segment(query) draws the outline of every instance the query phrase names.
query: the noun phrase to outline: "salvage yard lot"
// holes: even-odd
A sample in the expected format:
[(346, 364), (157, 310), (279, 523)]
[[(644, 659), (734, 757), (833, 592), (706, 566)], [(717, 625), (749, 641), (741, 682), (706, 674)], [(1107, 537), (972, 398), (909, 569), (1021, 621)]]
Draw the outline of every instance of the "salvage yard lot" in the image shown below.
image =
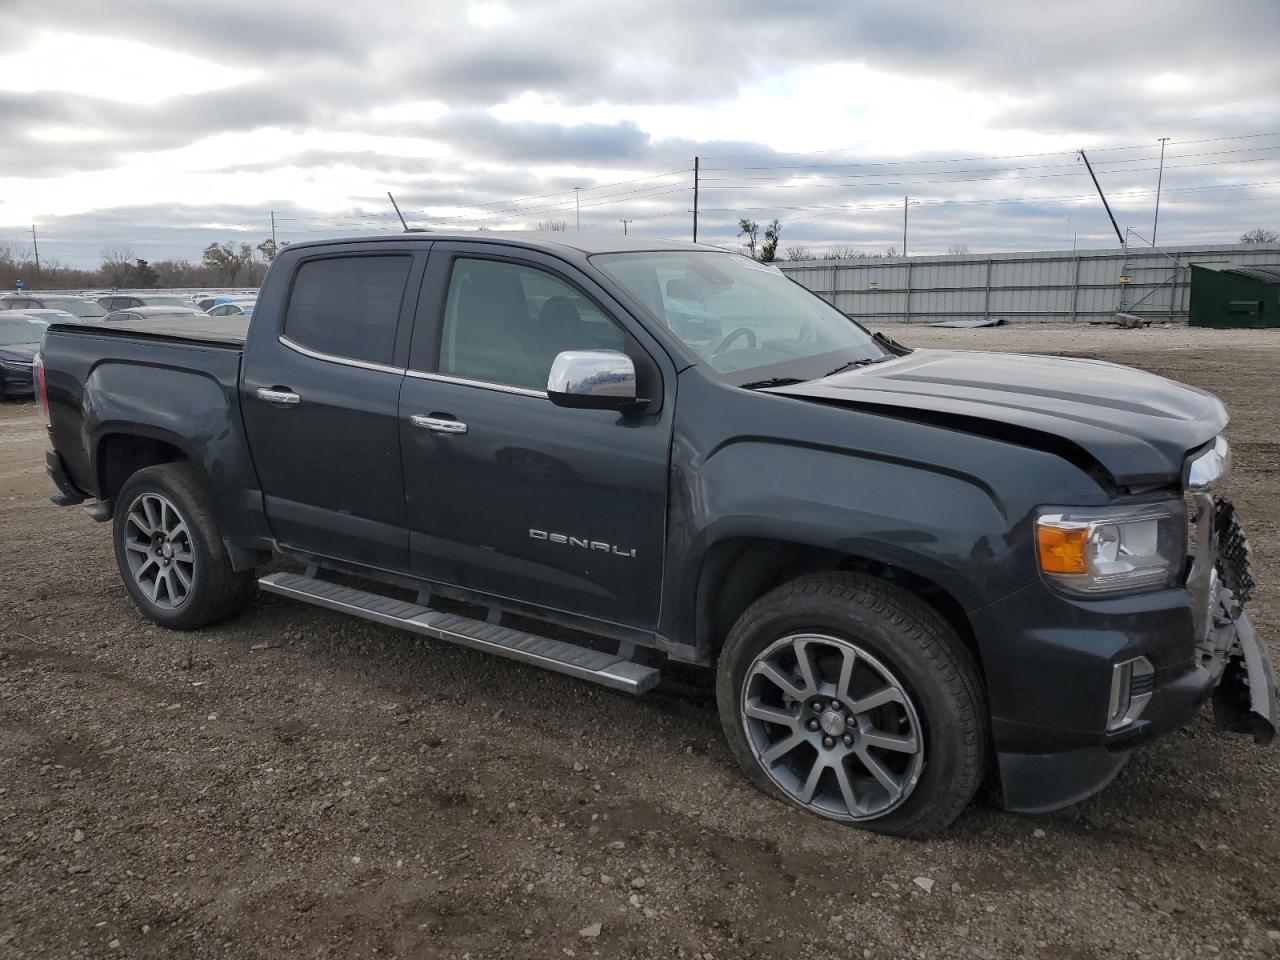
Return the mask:
[[(142, 619), (117, 579), (107, 530), (79, 511), (53, 507), (43, 469), (44, 432), (31, 404), (0, 406), (0, 957), (14, 957), (699, 957), (1239, 957), (1280, 955), (1280, 751), (1215, 733), (1208, 712), (1136, 757), (1108, 790), (1077, 807), (1039, 818), (1015, 817), (981, 802), (941, 839), (925, 843), (877, 837), (795, 812), (753, 790), (731, 765), (707, 685), (685, 673), (638, 701), (565, 678), (264, 595), (243, 617), (196, 634), (170, 634)], [(966, 331), (886, 327), (906, 344), (1083, 355), (1131, 364), (1218, 392), (1231, 409), (1235, 468), (1228, 484), (1255, 548), (1256, 622), (1263, 637), (1280, 639), (1280, 332), (1009, 327)]]

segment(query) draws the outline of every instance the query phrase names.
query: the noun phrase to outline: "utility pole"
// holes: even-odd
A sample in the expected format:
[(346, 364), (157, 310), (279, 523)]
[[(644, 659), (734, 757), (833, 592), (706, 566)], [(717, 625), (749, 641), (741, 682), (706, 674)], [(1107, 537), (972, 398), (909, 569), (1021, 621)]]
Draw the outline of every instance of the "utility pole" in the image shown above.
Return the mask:
[(694, 162), (693, 227), (692, 234), (692, 241), (696, 244), (698, 235), (698, 220), (699, 186), (700, 158), (695, 155)]
[(1103, 203), (1114, 230), (1123, 248), (1127, 249), (1127, 244), (1125, 236), (1120, 231), (1117, 223), (1096, 176), (1083, 149), (1078, 152), (1084, 162)]
[(274, 210), (270, 210), (271, 230), (272, 251), (277, 251), (276, 232), (276, 227), (274, 214)]
[(621, 222), (624, 228), (624, 236), (628, 235), (627, 234), (627, 225), (634, 220), (632, 219), (619, 218), (619, 222)]
[(1161, 149), (1155, 206), (1155, 210), (1153, 222), (1152, 247), (1156, 246), (1156, 236), (1157, 232), (1163, 167), (1165, 147), (1168, 137), (1159, 138), (1161, 145)]
[(40, 271), (40, 262), (36, 229), (36, 225), (32, 224), (31, 229), (33, 240), (35, 267), (35, 272), (38, 278)]
[(908, 212), (909, 198), (904, 195), (903, 222), (903, 241), (902, 256), (907, 257), (907, 240)]
[(576, 185), (573, 189), (575, 194), (576, 230), (580, 233), (580, 192), (582, 187)]

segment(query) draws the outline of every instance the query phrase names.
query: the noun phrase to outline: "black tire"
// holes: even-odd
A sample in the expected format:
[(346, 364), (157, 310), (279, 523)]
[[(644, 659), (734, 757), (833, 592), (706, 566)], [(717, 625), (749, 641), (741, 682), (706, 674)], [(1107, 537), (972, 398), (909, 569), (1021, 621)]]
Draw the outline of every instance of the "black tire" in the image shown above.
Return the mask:
[[(225, 553), (209, 501), (194, 470), (187, 464), (171, 463), (145, 468), (136, 472), (125, 482), (116, 499), (113, 520), (113, 538), (117, 563), (121, 578), (134, 601), (144, 615), (161, 626), (176, 630), (194, 630), (222, 620), (240, 611), (252, 599), (255, 582), (254, 571), (234, 572)], [(180, 603), (153, 599), (136, 578), (128, 557), (130, 537), (136, 546), (140, 531), (130, 527), (129, 514), (145, 495), (159, 495), (178, 513), (188, 537), (192, 563), (188, 569), (190, 585)]]
[[(949, 826), (973, 800), (986, 770), (987, 711), (975, 661), (956, 633), (934, 609), (909, 592), (883, 580), (855, 573), (824, 573), (801, 577), (777, 588), (751, 605), (734, 625), (720, 655), (717, 672), (717, 699), (722, 724), (733, 754), (753, 783), (769, 794), (817, 814), (885, 834), (920, 838), (932, 836)], [(767, 773), (758, 757), (762, 731), (771, 731), (779, 741), (800, 736), (813, 740), (798, 727), (778, 727), (748, 720), (746, 683), (752, 682), (752, 703), (760, 703), (758, 691), (770, 688), (767, 676), (762, 684), (755, 660), (788, 650), (782, 639), (810, 634), (826, 637), (871, 656), (854, 663), (871, 663), (892, 673), (909, 706), (901, 706), (900, 730), (919, 725), (919, 758), (906, 758), (900, 799), (884, 789), (886, 811), (880, 814), (849, 814), (805, 804), (775, 783), (780, 760), (773, 760), (774, 775)], [(814, 734), (822, 743), (799, 742), (800, 760), (784, 762), (801, 766), (799, 773), (784, 770), (784, 776), (800, 778), (808, 754), (822, 760), (829, 714), (822, 713), (822, 724)], [(861, 772), (874, 788), (869, 769), (845, 749), (844, 781)], [(812, 724), (819, 716), (794, 697), (786, 708), (803, 724)], [(846, 706), (847, 743), (858, 743), (859, 731), (851, 708)], [(829, 806), (839, 808), (842, 795), (830, 790), (835, 780), (814, 780), (826, 785)], [(801, 640), (807, 650), (832, 650), (818, 641)], [(818, 653), (819, 674), (829, 663)]]

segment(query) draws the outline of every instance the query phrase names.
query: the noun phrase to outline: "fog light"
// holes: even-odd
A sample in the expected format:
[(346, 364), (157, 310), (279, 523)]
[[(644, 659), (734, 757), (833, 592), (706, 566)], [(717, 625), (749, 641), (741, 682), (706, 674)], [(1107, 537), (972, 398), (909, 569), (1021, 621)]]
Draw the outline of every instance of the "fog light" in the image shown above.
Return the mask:
[(1130, 725), (1140, 717), (1150, 700), (1154, 687), (1154, 668), (1146, 657), (1137, 657), (1114, 666), (1110, 692), (1107, 730), (1116, 730)]

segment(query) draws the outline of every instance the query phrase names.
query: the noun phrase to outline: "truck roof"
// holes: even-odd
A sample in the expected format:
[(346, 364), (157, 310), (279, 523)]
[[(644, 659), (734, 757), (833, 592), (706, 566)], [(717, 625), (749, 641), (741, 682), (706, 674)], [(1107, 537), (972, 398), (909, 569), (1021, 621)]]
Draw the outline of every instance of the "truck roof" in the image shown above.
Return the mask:
[(544, 231), (414, 232), (343, 237), (290, 243), (289, 250), (338, 243), (367, 243), (384, 242), (392, 238), (420, 242), (459, 241), (500, 243), (553, 252), (569, 250), (586, 255), (607, 253), (672, 250), (703, 250), (711, 252), (727, 252), (721, 247), (684, 241), (607, 233)]

